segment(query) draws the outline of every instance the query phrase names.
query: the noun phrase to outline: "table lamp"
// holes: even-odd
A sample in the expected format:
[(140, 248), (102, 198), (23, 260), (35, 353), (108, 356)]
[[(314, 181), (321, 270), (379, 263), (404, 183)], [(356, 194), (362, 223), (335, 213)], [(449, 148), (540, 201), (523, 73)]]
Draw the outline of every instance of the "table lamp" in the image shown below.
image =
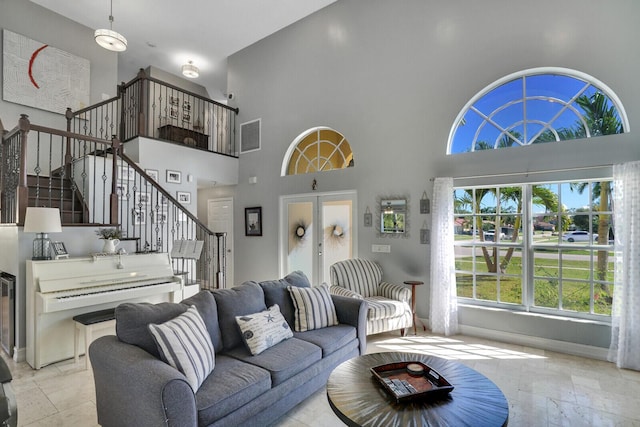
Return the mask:
[(36, 237), (33, 242), (33, 260), (48, 260), (52, 259), (51, 254), (51, 241), (48, 237), (47, 233), (62, 232), (59, 208), (31, 207), (27, 207), (24, 225), (24, 232), (33, 232), (37, 233)]

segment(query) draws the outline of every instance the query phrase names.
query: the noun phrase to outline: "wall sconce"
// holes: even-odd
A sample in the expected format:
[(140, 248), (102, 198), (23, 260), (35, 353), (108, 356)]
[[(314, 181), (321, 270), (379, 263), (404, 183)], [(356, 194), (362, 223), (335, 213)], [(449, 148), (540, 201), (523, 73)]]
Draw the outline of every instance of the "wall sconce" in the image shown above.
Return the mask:
[(28, 207), (26, 213), (24, 225), (24, 232), (33, 232), (37, 233), (36, 237), (33, 242), (33, 260), (51, 260), (51, 250), (52, 242), (48, 237), (47, 233), (62, 232), (59, 208)]
[(368, 206), (367, 207), (364, 214), (364, 226), (367, 227), (372, 227), (372, 214)]

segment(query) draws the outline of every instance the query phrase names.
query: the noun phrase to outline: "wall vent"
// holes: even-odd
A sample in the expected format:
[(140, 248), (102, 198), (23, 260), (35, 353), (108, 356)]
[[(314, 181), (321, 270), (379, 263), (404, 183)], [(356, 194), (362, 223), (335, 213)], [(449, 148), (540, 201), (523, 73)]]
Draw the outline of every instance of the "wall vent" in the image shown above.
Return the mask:
[(240, 125), (240, 153), (248, 153), (248, 152), (260, 150), (261, 146), (261, 119), (257, 119), (252, 121), (246, 122)]

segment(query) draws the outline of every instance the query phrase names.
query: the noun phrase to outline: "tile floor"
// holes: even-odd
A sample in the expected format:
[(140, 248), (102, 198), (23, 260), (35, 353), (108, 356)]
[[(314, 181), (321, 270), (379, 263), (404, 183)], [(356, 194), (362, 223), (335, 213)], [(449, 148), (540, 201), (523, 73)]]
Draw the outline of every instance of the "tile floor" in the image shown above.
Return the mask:
[[(499, 386), (509, 401), (511, 426), (640, 426), (640, 372), (619, 369), (610, 363), (466, 336), (444, 337), (426, 334), (401, 338), (398, 333), (369, 336), (368, 353), (384, 351), (402, 351), (422, 353), (458, 360), (484, 374)], [(34, 371), (25, 363), (16, 363), (5, 358), (13, 374), (13, 386), (16, 393), (20, 426), (73, 427), (97, 426), (92, 373), (75, 365), (72, 359)], [(343, 425), (328, 406), (325, 390), (320, 390), (277, 422), (276, 427), (327, 426)]]

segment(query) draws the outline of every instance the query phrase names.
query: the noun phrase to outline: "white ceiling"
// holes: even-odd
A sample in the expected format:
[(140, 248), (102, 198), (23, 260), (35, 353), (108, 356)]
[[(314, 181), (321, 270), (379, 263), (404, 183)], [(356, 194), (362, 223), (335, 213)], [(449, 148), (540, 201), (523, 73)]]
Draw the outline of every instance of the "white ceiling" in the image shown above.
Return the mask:
[[(128, 47), (126, 51), (118, 54), (118, 77), (120, 81), (128, 81), (134, 77), (139, 69), (150, 65), (180, 76), (181, 66), (191, 59), (200, 70), (200, 77), (193, 81), (207, 88), (211, 97), (219, 98), (226, 89), (226, 58), (232, 54), (330, 4), (337, 0), (181, 0), (113, 0), (114, 30), (127, 37)], [(109, 28), (110, 0), (32, 0), (33, 2), (92, 29)]]

